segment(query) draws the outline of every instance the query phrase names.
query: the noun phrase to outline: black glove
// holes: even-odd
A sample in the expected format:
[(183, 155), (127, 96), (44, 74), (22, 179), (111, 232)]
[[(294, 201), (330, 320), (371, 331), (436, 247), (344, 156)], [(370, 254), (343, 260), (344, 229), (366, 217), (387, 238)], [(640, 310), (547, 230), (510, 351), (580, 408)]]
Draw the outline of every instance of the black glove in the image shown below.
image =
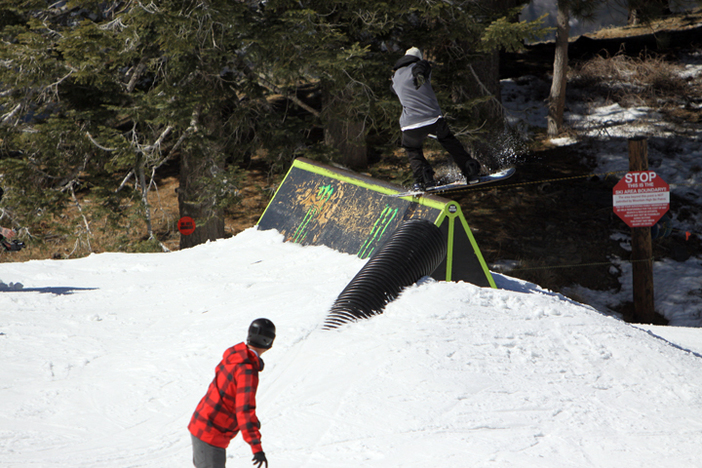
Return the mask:
[(22, 249), (25, 245), (23, 242), (17, 240), (9, 241), (4, 237), (0, 235), (0, 245), (7, 251), (18, 251)]
[(413, 82), (416, 89), (418, 89), (427, 82), (431, 72), (431, 64), (425, 60), (421, 60), (412, 68)]
[(265, 468), (268, 468), (268, 463), (265, 455), (263, 451), (254, 454), (253, 460), (253, 464), (256, 468), (260, 468), (265, 465)]
[(8, 250), (11, 251), (20, 251), (26, 245), (22, 242), (17, 240), (13, 240)]

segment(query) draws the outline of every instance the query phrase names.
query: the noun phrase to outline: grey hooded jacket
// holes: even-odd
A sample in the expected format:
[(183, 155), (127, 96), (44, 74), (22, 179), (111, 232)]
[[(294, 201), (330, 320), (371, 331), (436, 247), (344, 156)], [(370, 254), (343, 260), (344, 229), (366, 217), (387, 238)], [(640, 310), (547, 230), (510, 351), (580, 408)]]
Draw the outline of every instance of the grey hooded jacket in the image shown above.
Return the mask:
[[(422, 127), (436, 122), (442, 115), (439, 104), (430, 82), (431, 68), (428, 62), (411, 55), (404, 55), (394, 66), (395, 71), (392, 80), (392, 89), (398, 97), (403, 108), (399, 122), (402, 131)], [(423, 74), (426, 80), (417, 88), (417, 81), (415, 77), (419, 74)]]

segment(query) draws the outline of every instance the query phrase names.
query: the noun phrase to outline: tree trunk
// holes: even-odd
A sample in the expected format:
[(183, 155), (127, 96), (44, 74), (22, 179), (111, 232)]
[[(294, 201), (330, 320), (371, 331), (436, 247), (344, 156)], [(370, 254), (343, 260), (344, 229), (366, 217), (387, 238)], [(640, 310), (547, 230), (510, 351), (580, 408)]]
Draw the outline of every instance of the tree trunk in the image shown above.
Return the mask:
[(552, 84), (548, 101), (547, 132), (549, 136), (555, 136), (559, 134), (562, 129), (563, 123), (563, 117), (565, 106), (568, 63), (569, 14), (565, 0), (559, 0), (558, 5), (556, 39)]
[(322, 113), (325, 117), (324, 140), (325, 144), (339, 151), (341, 157), (339, 162), (347, 167), (358, 170), (366, 169), (368, 164), (365, 123), (358, 120), (346, 103), (352, 101), (352, 96), (336, 95), (322, 86)]
[(326, 122), (324, 135), (325, 143), (339, 151), (341, 155), (340, 163), (350, 168), (360, 170), (367, 168), (368, 164), (367, 149), (365, 138), (365, 134), (364, 123), (352, 120), (353, 119), (345, 120), (339, 117), (335, 117)]
[(151, 208), (148, 201), (148, 186), (145, 179), (144, 163), (145, 164), (143, 156), (139, 155), (137, 159), (137, 163), (135, 169), (135, 173), (141, 194), (142, 202), (144, 209), (147, 231), (150, 240), (154, 238), (151, 215)]
[[(639, 227), (631, 229), (631, 245), (632, 279), (634, 310), (633, 323), (655, 323), (654, 285), (652, 263), (653, 256), (652, 251), (651, 227)], [(648, 171), (648, 143), (646, 138), (633, 138), (628, 141), (629, 151), (629, 171)]]
[(639, 24), (639, 15), (640, 17), (639, 11), (635, 8), (629, 8), (627, 24), (630, 26), (633, 26)]
[(222, 170), (223, 162), (197, 154), (193, 154), (189, 151), (185, 151), (181, 154), (180, 165), (180, 182), (178, 191), (179, 211), (181, 217), (188, 216), (195, 220), (196, 230), (191, 234), (186, 236), (181, 234), (180, 239), (180, 249), (192, 247), (210, 240), (216, 240), (225, 236), (223, 211), (216, 206), (216, 200), (208, 199), (202, 199), (202, 193), (207, 192), (202, 189), (208, 177), (215, 171)]
[(482, 123), (485, 123), (484, 128), (492, 132), (501, 132), (504, 125), (504, 118), (503, 109), (501, 105), (501, 91), (499, 77), (499, 51), (495, 50), (483, 60), (471, 64), (473, 81), (469, 77), (469, 82), (462, 85), (462, 92), (466, 92), (465, 84), (468, 84), (467, 89), (475, 91), (469, 94), (471, 98), (490, 96), (493, 98), (475, 107), (475, 118)]

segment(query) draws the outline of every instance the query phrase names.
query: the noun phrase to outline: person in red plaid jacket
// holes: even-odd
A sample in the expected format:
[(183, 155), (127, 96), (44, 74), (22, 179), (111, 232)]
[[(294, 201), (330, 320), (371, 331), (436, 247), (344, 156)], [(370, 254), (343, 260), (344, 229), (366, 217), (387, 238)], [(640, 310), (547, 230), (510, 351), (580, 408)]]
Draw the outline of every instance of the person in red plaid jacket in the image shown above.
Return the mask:
[(251, 446), (253, 454), (253, 465), (258, 468), (269, 466), (261, 445), (260, 423), (256, 415), (256, 393), (258, 385), (258, 373), (263, 370), (264, 364), (260, 356), (271, 347), (275, 338), (275, 326), (269, 319), (261, 318), (252, 322), (249, 328), (247, 341), (238, 344), (226, 350), (220, 363), (216, 368), (214, 377), (205, 396), (200, 401), (192, 417), (188, 428), (191, 434), (193, 449), (193, 463), (196, 468), (224, 468), (226, 463), (226, 449), (233, 438), (241, 431), (244, 440)]

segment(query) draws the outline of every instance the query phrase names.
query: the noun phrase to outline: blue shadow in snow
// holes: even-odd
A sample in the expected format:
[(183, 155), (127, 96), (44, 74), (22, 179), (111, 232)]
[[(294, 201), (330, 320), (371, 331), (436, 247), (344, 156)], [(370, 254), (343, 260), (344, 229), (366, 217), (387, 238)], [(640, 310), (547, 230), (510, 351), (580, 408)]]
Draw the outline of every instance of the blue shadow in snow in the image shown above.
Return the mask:
[(82, 291), (95, 290), (99, 288), (65, 287), (53, 287), (31, 288), (26, 288), (20, 283), (15, 283), (5, 284), (4, 282), (0, 282), (0, 292), (35, 292), (59, 295), (70, 295), (77, 291)]

